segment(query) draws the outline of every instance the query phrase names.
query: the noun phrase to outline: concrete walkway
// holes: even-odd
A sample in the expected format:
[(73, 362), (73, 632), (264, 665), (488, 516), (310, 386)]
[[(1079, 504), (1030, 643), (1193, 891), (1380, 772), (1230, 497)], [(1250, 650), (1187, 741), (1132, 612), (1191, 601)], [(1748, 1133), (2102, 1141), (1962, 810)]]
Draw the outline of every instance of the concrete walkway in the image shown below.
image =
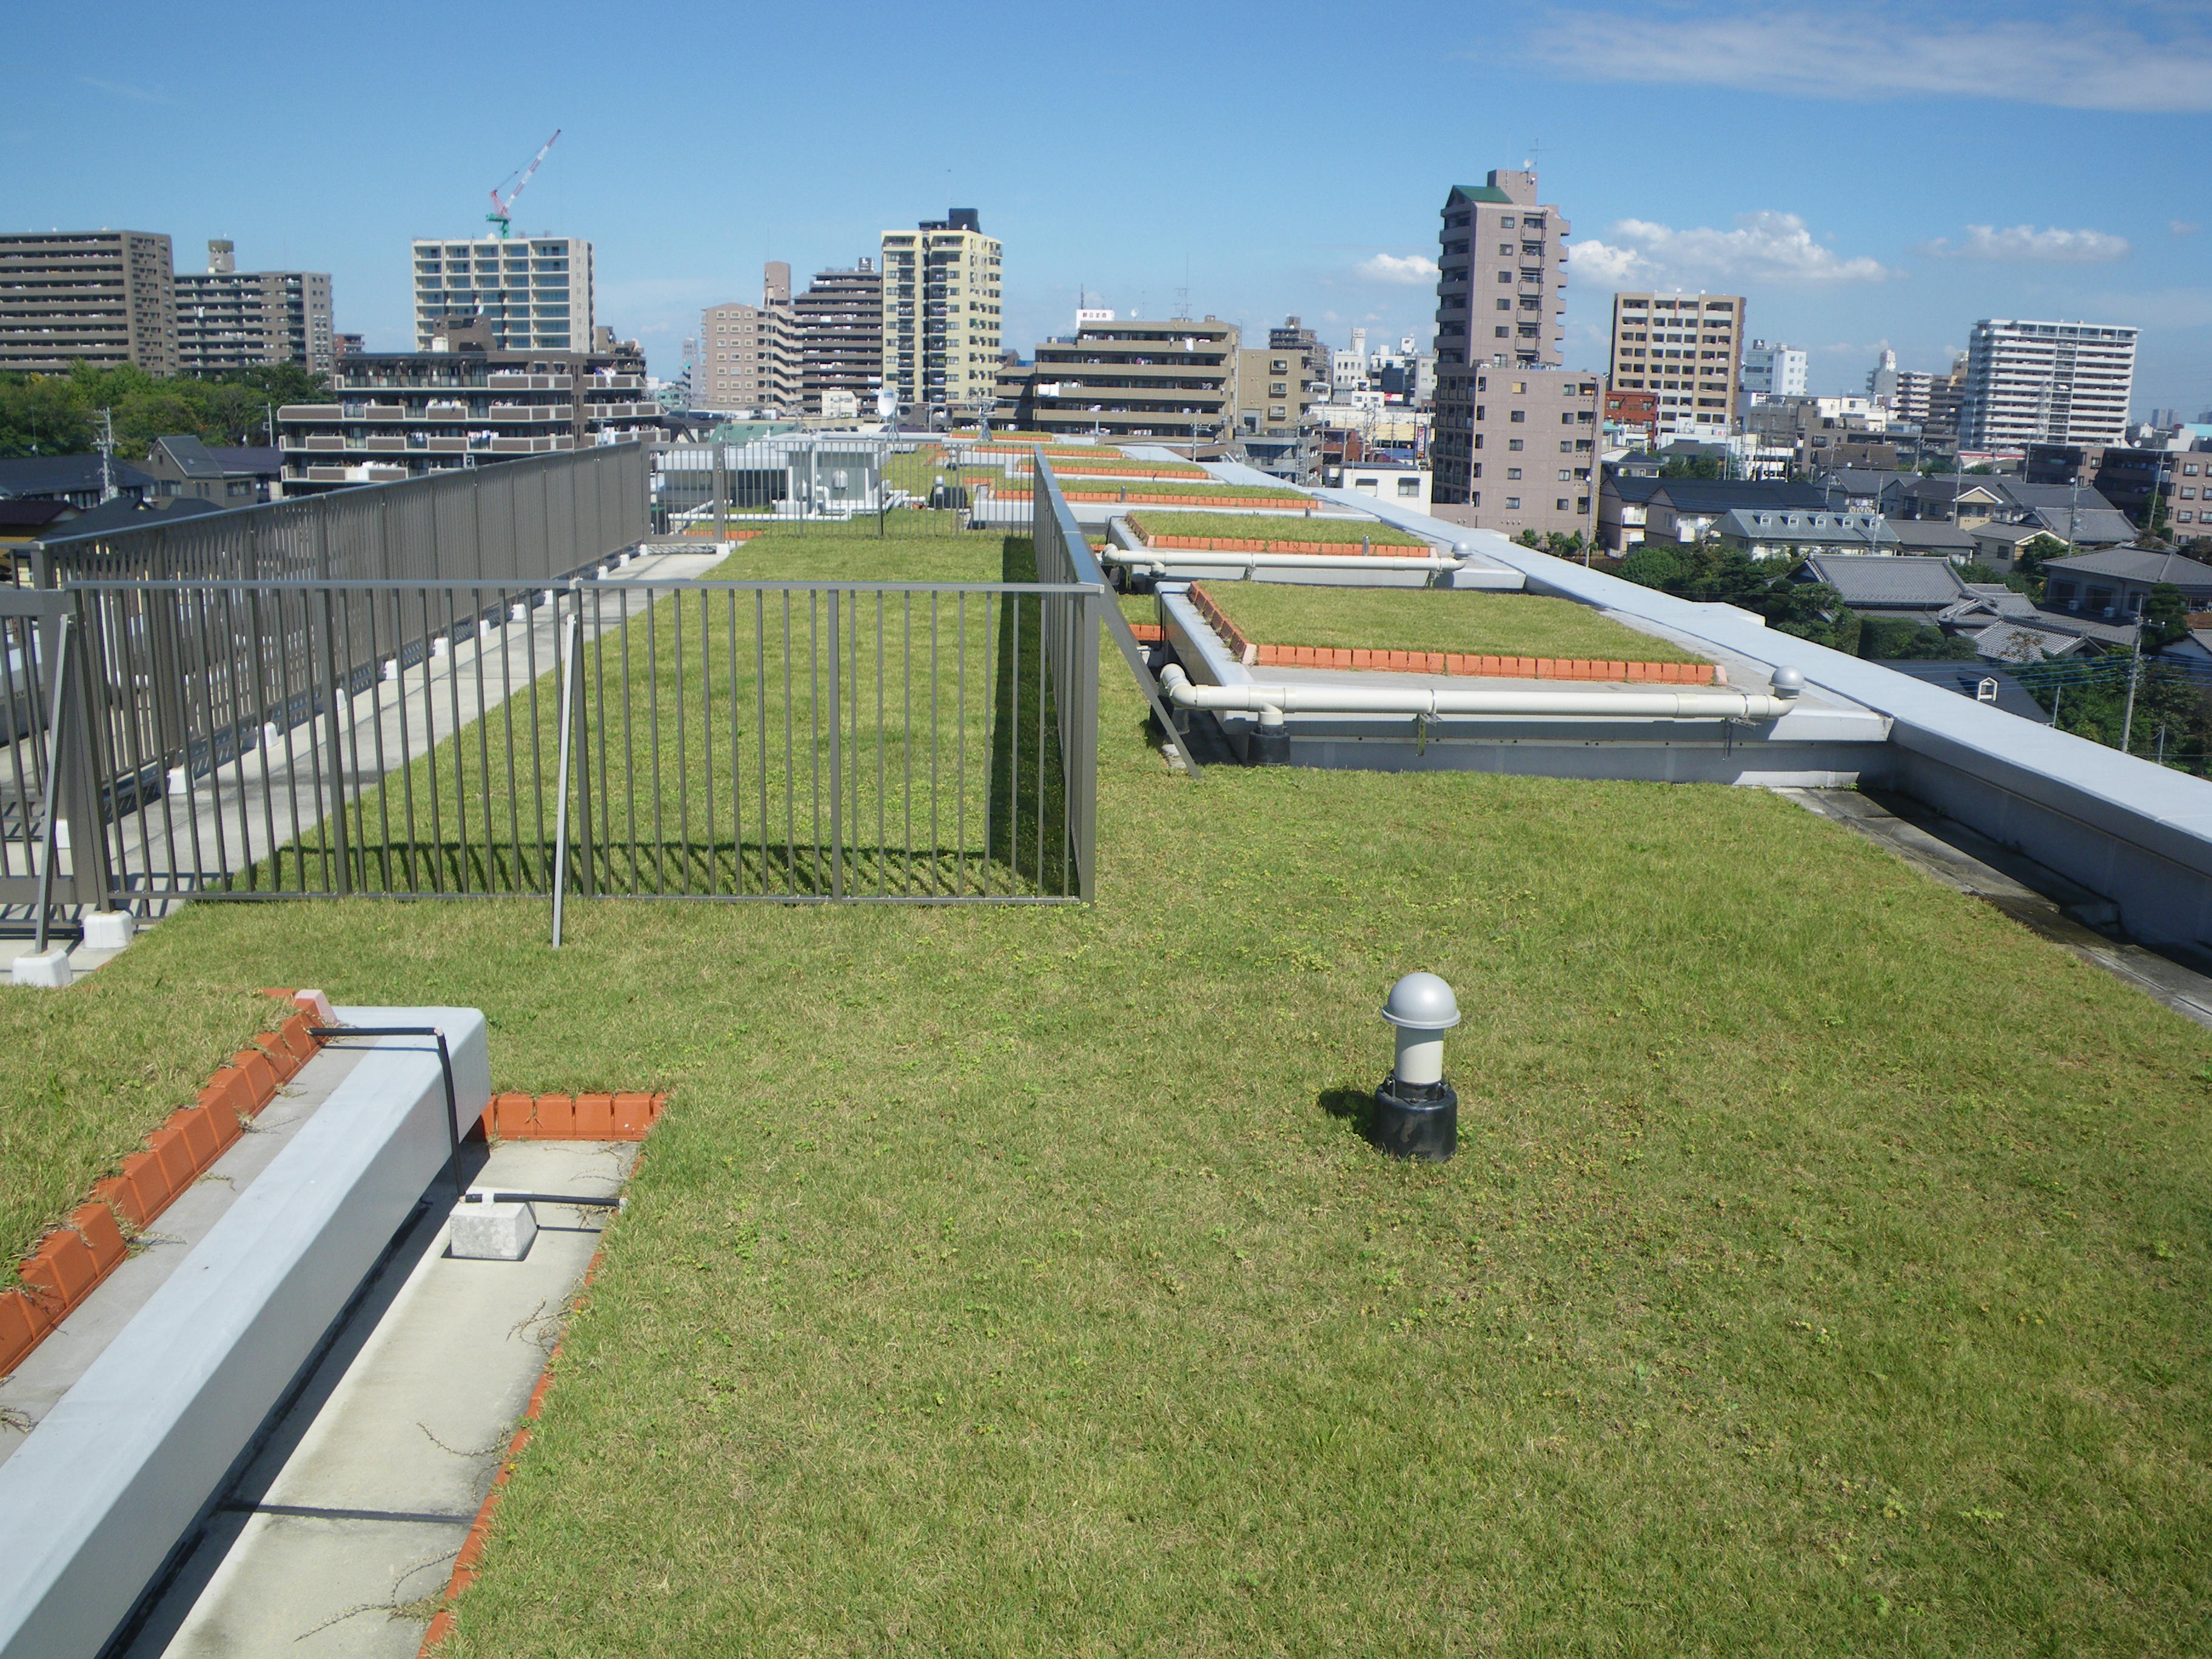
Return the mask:
[[(411, 1659), (597, 1247), (607, 1211), (539, 1204), (540, 1231), (522, 1262), (461, 1261), (446, 1255), (447, 1202), (434, 1202), (374, 1277), (297, 1399), (269, 1427), (260, 1453), (219, 1504), (122, 1651), (130, 1659)], [(491, 1151), (471, 1180), (479, 1188), (612, 1196), (635, 1162), (635, 1146), (590, 1142), (507, 1142)]]

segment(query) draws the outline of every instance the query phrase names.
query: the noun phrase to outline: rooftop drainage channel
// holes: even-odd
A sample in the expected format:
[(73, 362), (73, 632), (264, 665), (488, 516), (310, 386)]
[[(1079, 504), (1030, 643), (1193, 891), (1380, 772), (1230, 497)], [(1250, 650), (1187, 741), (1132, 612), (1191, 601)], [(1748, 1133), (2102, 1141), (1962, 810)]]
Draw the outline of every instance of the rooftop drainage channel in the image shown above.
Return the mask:
[(270, 1430), (270, 1413), (295, 1394), (362, 1288), (417, 1216), (448, 1158), (457, 1124), (472, 1125), (489, 1102), (483, 1016), (470, 1009), (346, 1008), (338, 1016), (347, 1025), (428, 1025), (442, 1030), (450, 1046), (457, 1114), (448, 1115), (446, 1073), (434, 1043), (420, 1038), (374, 1038), (325, 1049), (300, 1071), (292, 1085), (202, 1182), (157, 1218), (150, 1248), (122, 1265), (8, 1381), (0, 1400), (30, 1425), (27, 1434), (0, 1433), (0, 1659), (58, 1659), (100, 1654)]

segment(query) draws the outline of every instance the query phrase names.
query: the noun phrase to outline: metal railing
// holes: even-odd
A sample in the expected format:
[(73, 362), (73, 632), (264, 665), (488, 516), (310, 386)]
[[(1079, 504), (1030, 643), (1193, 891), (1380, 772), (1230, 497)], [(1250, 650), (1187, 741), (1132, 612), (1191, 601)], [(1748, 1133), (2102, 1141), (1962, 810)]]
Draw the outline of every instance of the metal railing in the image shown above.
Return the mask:
[(652, 489), (655, 535), (744, 541), (756, 536), (870, 533), (885, 540), (979, 532), (998, 535), (1027, 532), (1032, 514), (1031, 456), (1025, 447), (938, 439), (846, 434), (781, 434), (744, 443), (703, 443), (671, 447), (656, 454)]
[(184, 897), (580, 896), (812, 901), (1060, 902), (1091, 896), (1094, 750), (1063, 737), (1096, 726), (1095, 659), (1053, 648), (1096, 627), (1103, 592), (1081, 584), (704, 582), (589, 579), (552, 588), (488, 584), (92, 582), (68, 589), (83, 653), (93, 774), (112, 781), (94, 834), (76, 833), (71, 866), (113, 906), (154, 909)]
[[(47, 881), (50, 902), (157, 912), (182, 899), (257, 900), (336, 896), (552, 897), (603, 896), (794, 902), (1066, 902), (1095, 897), (1099, 626), (1109, 626), (1148, 696), (1152, 676), (1049, 471), (1037, 467), (1032, 520), (1037, 581), (684, 580), (613, 573), (626, 559), (568, 580), (251, 580), (77, 577), (56, 591), (0, 590), (13, 671), (0, 706), (11, 713), (0, 770), (16, 777), (0, 863), (0, 902), (48, 911), (25, 882)], [(1007, 573), (1023, 575), (1021, 541), (1005, 540)]]
[(639, 541), (649, 532), (647, 453), (643, 445), (621, 443), (184, 518), (149, 514), (146, 524), (76, 537), (64, 529), (33, 545), (27, 562), (33, 586), (90, 580), (518, 581), (558, 580)]

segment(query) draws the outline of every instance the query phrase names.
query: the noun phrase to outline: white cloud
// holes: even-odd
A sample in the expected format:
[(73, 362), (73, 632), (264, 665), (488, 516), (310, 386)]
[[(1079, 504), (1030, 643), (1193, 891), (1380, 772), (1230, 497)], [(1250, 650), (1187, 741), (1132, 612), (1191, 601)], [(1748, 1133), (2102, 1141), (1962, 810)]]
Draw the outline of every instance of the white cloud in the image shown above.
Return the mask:
[(2171, 234), (2176, 236), (2184, 236), (2194, 234), (2201, 228), (2197, 222), (2176, 219), (2168, 221), (2168, 228)]
[(1736, 216), (1729, 230), (1708, 228), (1676, 228), (1649, 221), (1621, 220), (1607, 228), (1606, 240), (1587, 240), (1575, 246), (1570, 260), (1575, 273), (1601, 286), (1621, 287), (1683, 279), (1824, 284), (1878, 282), (1897, 274), (1869, 256), (1845, 257), (1820, 244), (1797, 215), (1766, 210)]
[[(1961, 19), (1928, 23), (1923, 12), (1893, 4), (1850, 9), (1763, 7), (1702, 17), (1674, 9), (1619, 12), (1553, 13), (1535, 38), (1534, 53), (1562, 74), (1585, 80), (1739, 88), (1792, 95), (1860, 100), (1909, 96), (1977, 97), (2083, 109), (2181, 112), (2212, 111), (2212, 40), (2186, 7), (2115, 4), (2098, 17)], [(2168, 26), (2154, 39), (2112, 14), (2130, 10)]]
[(1378, 253), (1358, 264), (1356, 269), (1359, 274), (1372, 280), (1401, 285), (1421, 285), (1432, 283), (1438, 273), (1435, 261), (1418, 253), (1402, 256)]
[(1935, 257), (1949, 257), (2010, 262), (2093, 263), (2125, 258), (2131, 248), (2125, 238), (2094, 230), (2043, 229), (2026, 224), (2000, 230), (1988, 225), (1967, 225), (1966, 236), (1955, 245), (1944, 237), (1923, 245), (1918, 251)]
[(173, 106), (179, 102), (176, 99), (127, 83), (87, 76), (77, 76), (77, 83), (90, 88), (133, 101)]

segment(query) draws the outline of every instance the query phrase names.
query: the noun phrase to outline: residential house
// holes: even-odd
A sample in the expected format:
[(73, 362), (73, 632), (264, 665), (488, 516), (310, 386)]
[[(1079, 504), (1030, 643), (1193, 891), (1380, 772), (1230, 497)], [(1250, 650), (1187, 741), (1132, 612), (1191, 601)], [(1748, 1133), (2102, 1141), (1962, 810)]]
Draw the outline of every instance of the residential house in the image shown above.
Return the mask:
[(1816, 509), (1737, 507), (1722, 515), (1712, 532), (1723, 545), (1744, 552), (1754, 560), (1793, 559), (1815, 554), (1890, 557), (1897, 552), (1897, 536), (1879, 514), (1835, 512)]
[(2212, 601), (2212, 567), (2177, 553), (2118, 547), (2045, 562), (2045, 603), (2052, 610), (2129, 621), (2140, 615), (2154, 586), (2169, 584), (2179, 589), (2185, 599), (2201, 609)]
[(1649, 504), (1658, 493), (1662, 481), (1654, 474), (1626, 471), (1616, 473), (1609, 465), (1606, 468), (1601, 491), (1596, 539), (1598, 546), (1623, 556), (1644, 542)]
[(190, 496), (228, 506), (241, 506), (269, 501), (281, 492), (282, 453), (279, 448), (211, 447), (191, 434), (155, 438), (140, 467), (155, 480), (152, 494), (163, 498)]
[(97, 453), (0, 459), (0, 500), (59, 500), (82, 510), (96, 506), (112, 492), (137, 501), (153, 491), (155, 479), (134, 465), (117, 459), (106, 461)]
[(1647, 508), (1646, 539), (1692, 544), (1711, 535), (1720, 520), (1738, 508), (1757, 511), (1825, 511), (1828, 501), (1819, 487), (1803, 483), (1662, 478)]

